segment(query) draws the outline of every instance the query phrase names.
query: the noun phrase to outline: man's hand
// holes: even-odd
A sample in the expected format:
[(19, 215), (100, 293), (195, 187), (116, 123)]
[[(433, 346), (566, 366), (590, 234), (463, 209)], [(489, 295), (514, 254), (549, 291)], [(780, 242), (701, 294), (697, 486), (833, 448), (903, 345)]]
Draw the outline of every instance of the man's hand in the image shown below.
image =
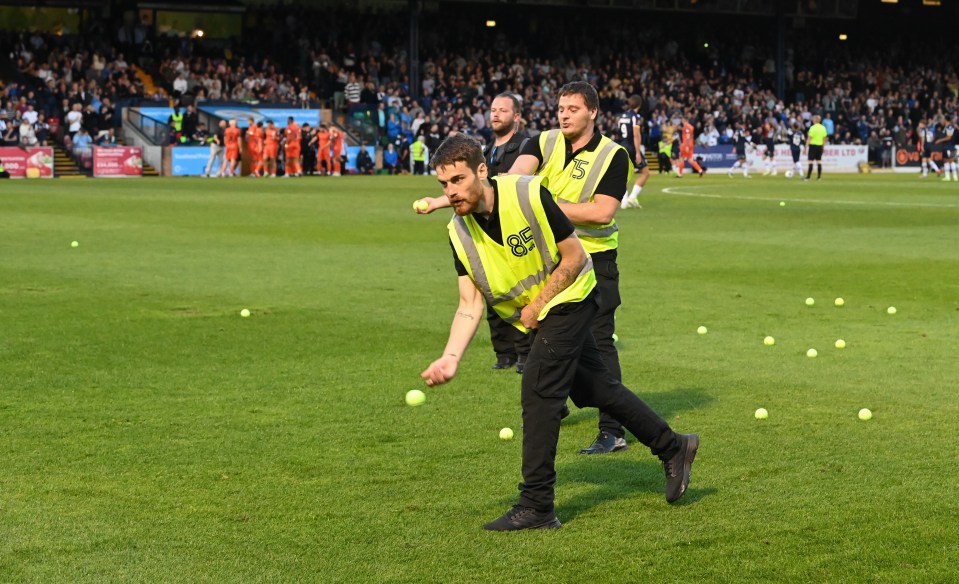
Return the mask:
[(440, 197), (424, 197), (419, 200), (427, 203), (427, 207), (424, 209), (416, 209), (417, 214), (429, 214), (441, 208), (449, 207), (450, 205), (448, 198), (444, 196)]
[(458, 368), (458, 361), (457, 357), (450, 355), (445, 355), (433, 362), (420, 374), (428, 386), (440, 385), (446, 383), (454, 377)]
[(538, 313), (539, 311), (534, 308), (533, 303), (524, 307), (521, 312), (520, 321), (526, 328), (531, 330), (538, 328)]

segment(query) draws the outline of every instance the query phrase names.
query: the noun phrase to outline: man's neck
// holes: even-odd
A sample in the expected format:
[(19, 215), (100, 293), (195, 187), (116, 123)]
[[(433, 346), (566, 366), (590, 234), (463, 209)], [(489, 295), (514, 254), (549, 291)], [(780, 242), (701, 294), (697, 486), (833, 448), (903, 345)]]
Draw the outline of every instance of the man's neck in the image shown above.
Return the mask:
[(495, 202), (495, 198), (493, 186), (488, 179), (483, 179), (483, 194), (475, 212), (487, 218), (489, 217), (493, 210)]
[(572, 151), (575, 152), (587, 145), (594, 135), (594, 128), (590, 126), (583, 134), (577, 138), (573, 140), (569, 140), (570, 146)]
[(513, 136), (516, 132), (515, 128), (504, 135), (500, 135), (496, 134), (496, 137), (494, 141), (494, 146), (500, 146), (508, 142)]

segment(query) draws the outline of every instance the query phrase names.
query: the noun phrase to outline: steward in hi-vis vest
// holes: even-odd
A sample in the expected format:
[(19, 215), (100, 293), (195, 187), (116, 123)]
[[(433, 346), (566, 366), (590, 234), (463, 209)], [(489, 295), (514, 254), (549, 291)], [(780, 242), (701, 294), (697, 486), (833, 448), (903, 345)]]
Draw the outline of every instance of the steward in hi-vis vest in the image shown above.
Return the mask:
[(484, 297), (503, 318), (528, 331), (533, 340), (522, 375), (521, 396), (523, 426), (522, 473), (519, 502), (500, 517), (484, 525), (486, 530), (505, 531), (562, 527), (554, 512), (555, 460), (561, 422), (568, 398), (580, 407), (600, 407), (623, 424), (664, 463), (667, 502), (679, 500), (687, 488), (699, 441), (695, 434), (680, 435), (609, 371), (592, 335), (592, 323), (601, 305), (591, 258), (575, 234), (573, 225), (538, 177), (512, 175), (491, 180), (480, 143), (466, 134), (455, 134), (446, 139), (432, 156), (432, 166), (455, 215), (448, 228), (458, 278), (459, 300), (443, 353), (420, 374), (428, 386), (435, 386), (452, 380), (484, 314)]
[[(525, 333), (529, 331), (520, 320), (521, 311), (542, 291), (550, 275), (559, 263), (559, 252), (540, 197), (543, 181), (541, 177), (505, 175), (490, 179), (497, 184), (499, 219), (502, 241), (497, 242), (484, 232), (473, 216), (454, 216), (448, 226), (451, 242), (459, 261), (464, 267), (489, 306), (504, 320)], [(537, 319), (542, 320), (553, 306), (566, 302), (578, 302), (583, 300), (595, 286), (596, 281), (591, 260), (588, 256), (576, 280), (568, 287), (545, 304)]]
[[(549, 188), (556, 198), (573, 203), (585, 203), (592, 202), (601, 178), (607, 173), (617, 151), (627, 152), (623, 147), (602, 135), (597, 134), (598, 141), (593, 149), (583, 149), (571, 160), (571, 165), (567, 165), (565, 142), (561, 129), (540, 133), (539, 144), (544, 159), (536, 175), (549, 177)], [(618, 248), (618, 228), (614, 218), (604, 224), (576, 223), (576, 232), (588, 252), (592, 253), (610, 250)]]

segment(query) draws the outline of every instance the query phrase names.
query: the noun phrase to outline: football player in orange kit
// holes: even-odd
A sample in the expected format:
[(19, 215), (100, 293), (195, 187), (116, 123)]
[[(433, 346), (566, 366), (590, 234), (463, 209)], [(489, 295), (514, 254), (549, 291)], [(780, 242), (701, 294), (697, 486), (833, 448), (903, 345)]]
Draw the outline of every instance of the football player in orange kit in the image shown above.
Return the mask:
[(265, 172), (271, 177), (276, 178), (276, 160), (278, 155), (281, 133), (272, 120), (268, 120), (264, 133), (264, 147), (263, 156), (265, 168)]
[(241, 145), (241, 131), (238, 127), (236, 118), (232, 118), (224, 132), (225, 152), (224, 166), (222, 174), (225, 176), (237, 176), (239, 172)]
[(284, 145), (285, 159), (285, 176), (301, 176), (302, 172), (300, 163), (301, 147), (301, 131), (299, 125), (295, 122), (293, 117), (288, 117), (288, 126), (284, 129), (285, 147)]
[(681, 130), (680, 156), (678, 163), (678, 175), (682, 177), (684, 165), (684, 161), (688, 161), (695, 171), (702, 177), (706, 173), (694, 158), (695, 128), (688, 122), (688, 117), (684, 117), (682, 121)]
[(251, 116), (248, 120), (248, 127), (245, 134), (247, 150), (250, 154), (250, 176), (257, 177), (261, 176), (263, 165), (263, 131), (260, 123), (256, 123)]
[(330, 132), (326, 124), (321, 124), (317, 133), (317, 170), (319, 174), (329, 175), (332, 171), (330, 151), (331, 151)]
[(341, 156), (343, 152), (343, 133), (336, 128), (331, 129), (332, 154), (333, 164), (333, 176), (341, 176)]

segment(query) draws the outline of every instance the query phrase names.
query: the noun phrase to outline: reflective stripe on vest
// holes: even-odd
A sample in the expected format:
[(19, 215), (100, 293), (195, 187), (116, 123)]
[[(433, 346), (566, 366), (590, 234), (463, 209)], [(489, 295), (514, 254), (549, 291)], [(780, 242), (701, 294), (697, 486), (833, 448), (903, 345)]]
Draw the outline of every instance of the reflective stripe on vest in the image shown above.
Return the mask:
[(600, 151), (588, 174), (579, 198), (579, 203), (588, 203), (594, 192), (603, 173), (603, 169), (607, 159), (611, 156), (618, 146), (615, 142), (609, 141), (603, 147)]
[(547, 133), (545, 144), (542, 152), (543, 156), (543, 165), (545, 165), (552, 155), (561, 134), (561, 130), (552, 130)]

